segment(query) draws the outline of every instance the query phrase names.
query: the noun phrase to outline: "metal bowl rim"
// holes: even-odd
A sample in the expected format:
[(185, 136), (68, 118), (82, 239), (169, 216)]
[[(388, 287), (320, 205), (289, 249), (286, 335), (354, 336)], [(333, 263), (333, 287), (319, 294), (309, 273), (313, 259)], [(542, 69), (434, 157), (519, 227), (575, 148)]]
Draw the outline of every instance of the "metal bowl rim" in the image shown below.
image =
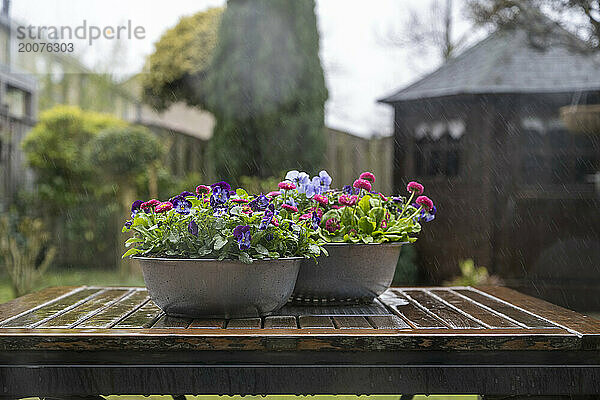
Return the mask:
[(396, 241), (398, 242), (373, 243), (359, 243), (337, 242), (330, 242), (322, 244), (324, 246), (342, 246), (346, 245), (361, 246), (400, 246), (406, 244), (410, 244), (410, 242), (402, 242)]
[(136, 260), (145, 261), (161, 261), (184, 262), (192, 261), (211, 262), (216, 262), (220, 263), (225, 262), (232, 262), (247, 265), (251, 265), (255, 262), (262, 262), (289, 261), (302, 260), (306, 257), (288, 257), (273, 259), (270, 258), (266, 259), (257, 259), (251, 264), (246, 264), (237, 259), (222, 259), (224, 260), (201, 258), (178, 258), (158, 257), (154, 257), (132, 256), (131, 258)]

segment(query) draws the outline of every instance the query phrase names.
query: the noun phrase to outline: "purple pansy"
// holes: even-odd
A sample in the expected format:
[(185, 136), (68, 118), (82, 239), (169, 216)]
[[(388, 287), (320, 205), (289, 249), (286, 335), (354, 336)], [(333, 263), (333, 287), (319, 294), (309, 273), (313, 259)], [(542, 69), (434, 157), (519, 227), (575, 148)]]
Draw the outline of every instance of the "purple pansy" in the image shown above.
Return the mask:
[(133, 202), (131, 208), (131, 218), (134, 218), (137, 213), (141, 210), (141, 206), (144, 202), (141, 200), (137, 200)]
[(190, 220), (188, 224), (188, 232), (194, 236), (198, 236), (199, 229), (197, 224), (194, 220)]
[(250, 231), (250, 227), (247, 225), (237, 225), (233, 230), (233, 235), (236, 239), (240, 250), (246, 250), (250, 248), (251, 236)]
[(278, 213), (275, 209), (273, 204), (270, 204), (264, 212), (264, 215), (259, 226), (259, 230), (264, 230), (270, 225), (273, 220), (274, 216)]
[(269, 199), (264, 195), (262, 194), (258, 196), (248, 204), (253, 211), (262, 211), (266, 209), (269, 205)]
[(171, 199), (171, 203), (173, 204), (174, 210), (178, 213), (182, 215), (186, 215), (190, 213), (190, 210), (192, 206), (191, 202), (185, 199), (185, 197), (178, 195)]
[(311, 226), (313, 230), (317, 230), (321, 221), (321, 219), (318, 215), (317, 212), (313, 211), (311, 215)]

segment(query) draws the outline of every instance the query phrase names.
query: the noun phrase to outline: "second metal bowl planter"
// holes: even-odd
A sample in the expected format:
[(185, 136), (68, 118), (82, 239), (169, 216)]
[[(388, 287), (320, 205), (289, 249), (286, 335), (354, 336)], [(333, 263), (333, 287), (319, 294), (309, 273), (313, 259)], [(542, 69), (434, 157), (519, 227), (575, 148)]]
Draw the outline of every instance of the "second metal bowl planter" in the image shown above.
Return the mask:
[(311, 259), (302, 260), (299, 273), (291, 300), (294, 304), (327, 305), (337, 305), (363, 303), (369, 303), (390, 287), (393, 279), (401, 248), (403, 243), (397, 243), (369, 244), (331, 243), (324, 246), (330, 255), (318, 257), (317, 263)]

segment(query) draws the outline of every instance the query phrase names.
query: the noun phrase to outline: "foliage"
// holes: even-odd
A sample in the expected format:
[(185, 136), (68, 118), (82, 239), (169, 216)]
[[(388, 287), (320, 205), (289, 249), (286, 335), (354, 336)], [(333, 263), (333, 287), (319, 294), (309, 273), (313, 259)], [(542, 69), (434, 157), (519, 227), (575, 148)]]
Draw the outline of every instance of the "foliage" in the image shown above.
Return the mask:
[(392, 283), (392, 286), (409, 285), (413, 285), (417, 283), (418, 279), (418, 267), (416, 258), (417, 256), (415, 246), (407, 245), (403, 245), (400, 254)]
[(23, 141), (23, 148), (28, 164), (36, 174), (38, 197), (45, 203), (45, 207), (50, 207), (55, 211), (66, 206), (78, 204), (79, 194), (95, 190), (89, 184), (93, 174), (93, 169), (84, 154), (85, 147), (100, 130), (110, 127), (124, 127), (126, 122), (106, 114), (84, 111), (76, 107), (68, 106), (58, 106), (42, 113), (39, 121)]
[(180, 19), (177, 25), (165, 32), (155, 45), (155, 51), (149, 56), (147, 66), (148, 72), (142, 75), (143, 97), (144, 101), (161, 111), (176, 101), (184, 101), (191, 106), (202, 106), (204, 102), (204, 80), (217, 40), (217, 32), (223, 8), (213, 8)]
[(89, 157), (91, 164), (105, 174), (118, 181), (129, 180), (146, 170), (151, 164), (160, 160), (163, 149), (155, 135), (146, 128), (141, 126), (124, 126), (126, 127), (110, 128), (99, 133), (89, 144)]
[(6, 214), (0, 217), (0, 258), (7, 270), (15, 296), (21, 296), (31, 291), (42, 277), (55, 256), (56, 249), (49, 245), (51, 235), (44, 231), (42, 219), (19, 218), (14, 214)]
[(469, 14), (476, 23), (497, 28), (512, 28), (519, 27), (529, 32), (531, 36), (539, 38), (536, 43), (547, 43), (547, 37), (557, 31), (555, 27), (561, 27), (575, 34), (572, 35), (560, 35), (560, 39), (569, 41), (564, 45), (573, 46), (581, 51), (586, 49), (577, 38), (583, 39), (588, 50), (600, 50), (600, 2), (596, 0), (558, 0), (554, 1), (538, 0), (468, 0), (468, 6)]
[[(416, 194), (422, 194), (423, 186), (415, 182), (411, 182), (408, 188), (411, 195), (409, 199), (400, 196), (391, 198), (371, 190), (376, 177), (371, 172), (365, 172), (354, 182), (353, 186), (347, 185), (341, 190), (330, 189), (332, 179), (326, 171), (322, 171), (310, 180), (307, 173), (293, 170), (288, 173), (285, 180), (279, 184), (280, 191), (274, 201), (277, 205), (300, 215), (300, 219), (309, 220), (318, 238), (324, 243), (332, 242), (365, 243), (405, 242), (412, 243), (418, 239), (414, 236), (421, 231), (420, 221), (432, 221), (436, 212), (432, 202), (424, 196), (417, 197), (415, 203), (410, 203)], [(419, 192), (411, 190), (411, 185), (419, 185)], [(431, 209), (426, 204), (431, 204)]]
[(307, 223), (299, 220), (298, 216), (275, 208), (264, 195), (251, 196), (241, 188), (232, 193), (228, 184), (221, 182), (210, 187), (205, 186), (197, 190), (198, 196), (185, 191), (166, 202), (150, 201), (142, 203), (138, 201), (132, 205), (132, 219), (125, 224), (123, 232), (133, 232), (133, 237), (127, 240), (126, 247), (133, 246), (123, 257), (133, 255), (220, 259), (238, 259), (247, 264), (256, 259), (291, 257), (317, 257), (323, 250), (309, 234)]
[(265, 177), (277, 174), (283, 169), (297, 166), (320, 165), (324, 149), (324, 105), (327, 95), (319, 54), (319, 41), (313, 0), (259, 0), (251, 2), (238, 0), (230, 0), (221, 20), (217, 42), (206, 80), (206, 107), (216, 116), (216, 124), (210, 146), (211, 156), (216, 166), (216, 175), (236, 179), (243, 174)]
[(476, 267), (474, 261), (471, 259), (467, 259), (459, 262), (459, 267), (461, 272), (461, 276), (457, 277), (451, 281), (444, 283), (449, 286), (466, 286), (489, 285), (499, 285), (500, 281), (498, 277), (490, 276), (486, 268), (483, 266)]

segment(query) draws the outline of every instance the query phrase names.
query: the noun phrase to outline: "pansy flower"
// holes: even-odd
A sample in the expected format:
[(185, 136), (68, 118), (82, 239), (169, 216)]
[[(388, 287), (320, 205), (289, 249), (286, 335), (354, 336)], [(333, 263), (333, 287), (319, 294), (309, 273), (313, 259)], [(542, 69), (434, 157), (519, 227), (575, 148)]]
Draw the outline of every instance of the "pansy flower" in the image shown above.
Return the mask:
[(192, 206), (192, 203), (184, 197), (181, 195), (179, 195), (174, 197), (171, 201), (176, 212), (182, 215), (186, 215), (189, 214)]
[(131, 206), (131, 217), (132, 219), (136, 217), (134, 216), (141, 210), (141, 206), (144, 202), (141, 200), (137, 200), (133, 202)]
[(198, 237), (199, 228), (197, 224), (194, 220), (190, 219), (190, 220), (188, 224), (188, 232), (194, 236)]
[(274, 208), (273, 204), (271, 204), (265, 209), (263, 217), (259, 226), (259, 230), (264, 230), (273, 222), (274, 218), (274, 217), (277, 213)]
[(237, 242), (240, 250), (246, 250), (250, 248), (251, 238), (250, 227), (247, 225), (237, 225), (233, 230), (233, 235)]
[(311, 227), (313, 230), (317, 230), (321, 221), (321, 217), (316, 213), (318, 212), (313, 211), (311, 215)]
[(319, 175), (314, 177), (311, 182), (314, 188), (316, 194), (320, 194), (324, 193), (329, 190), (332, 182), (332, 179), (326, 171), (324, 170), (319, 172)]
[(261, 211), (265, 210), (268, 207), (269, 203), (269, 199), (264, 195), (262, 194), (258, 196), (248, 204), (253, 211)]
[(300, 172), (296, 170), (291, 170), (286, 175), (284, 179), (290, 181), (295, 184), (301, 194), (305, 192), (305, 186), (310, 183), (310, 179), (308, 174), (304, 172)]

